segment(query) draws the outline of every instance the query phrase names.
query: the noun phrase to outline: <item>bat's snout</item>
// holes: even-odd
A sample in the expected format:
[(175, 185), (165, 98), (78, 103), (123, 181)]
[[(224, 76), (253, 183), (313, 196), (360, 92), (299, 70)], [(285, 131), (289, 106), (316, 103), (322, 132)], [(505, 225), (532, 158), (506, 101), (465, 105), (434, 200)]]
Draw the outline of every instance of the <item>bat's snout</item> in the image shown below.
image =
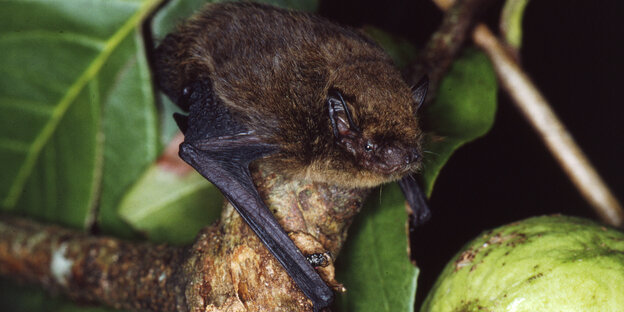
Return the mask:
[(379, 158), (374, 167), (378, 171), (385, 174), (390, 174), (408, 171), (421, 157), (419, 152), (417, 149), (413, 148), (408, 149), (396, 147), (387, 147), (380, 151)]
[(406, 151), (404, 158), (405, 165), (409, 165), (416, 162), (420, 160), (421, 156), (419, 150), (416, 148), (411, 148)]

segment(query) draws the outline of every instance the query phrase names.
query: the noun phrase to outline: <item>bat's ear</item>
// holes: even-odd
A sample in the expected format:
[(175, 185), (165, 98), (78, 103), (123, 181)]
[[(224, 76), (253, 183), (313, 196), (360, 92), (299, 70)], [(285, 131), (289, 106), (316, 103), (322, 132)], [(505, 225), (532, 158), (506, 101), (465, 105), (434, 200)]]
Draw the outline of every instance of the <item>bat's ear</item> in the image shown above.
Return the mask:
[(420, 110), (426, 98), (428, 88), (429, 80), (427, 76), (425, 74), (419, 81), (412, 89), (412, 97), (414, 101), (416, 104), (417, 110)]
[(327, 102), (330, 120), (332, 125), (334, 136), (338, 139), (355, 136), (359, 130), (352, 120), (352, 115), (340, 92), (335, 89), (331, 89), (328, 93)]

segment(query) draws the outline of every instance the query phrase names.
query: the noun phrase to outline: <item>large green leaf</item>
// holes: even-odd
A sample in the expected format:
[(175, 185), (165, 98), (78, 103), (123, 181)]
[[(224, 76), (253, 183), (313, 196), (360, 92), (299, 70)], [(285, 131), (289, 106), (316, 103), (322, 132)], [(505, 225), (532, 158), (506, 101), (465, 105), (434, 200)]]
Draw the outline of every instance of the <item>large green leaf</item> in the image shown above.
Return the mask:
[(217, 189), (204, 178), (196, 172), (181, 175), (155, 164), (147, 170), (142, 178), (126, 194), (119, 208), (120, 216), (126, 221), (152, 241), (159, 242), (166, 242), (178, 244), (191, 243), (200, 229), (218, 218), (223, 202), (223, 198)]
[(435, 101), (425, 108), (422, 117), (424, 122), (427, 126), (427, 132), (424, 150), (424, 161), (422, 175), (426, 194), (431, 194), (435, 180), (443, 166), (457, 148), (487, 133), (493, 125), (496, 109), (497, 82), (495, 74), (488, 59), (483, 53), (473, 49), (465, 49), (458, 59), (454, 61), (449, 71), (441, 81)]
[(372, 26), (364, 26), (362, 31), (373, 38), (385, 51), (392, 59), (398, 68), (402, 68), (408, 65), (416, 59), (418, 50), (412, 43), (401, 37), (391, 35), (382, 30)]
[(157, 1), (129, 1), (77, 0), (73, 1), (4, 1), (0, 13), (0, 114), (0, 171), (4, 173), (0, 183), (0, 198), (3, 208), (33, 215), (79, 227), (94, 219), (102, 176), (103, 156), (102, 108), (115, 88), (116, 73), (123, 69), (124, 62), (115, 62), (113, 56), (122, 48), (134, 53), (133, 47), (125, 43), (133, 37), (136, 28)]
[(104, 163), (98, 221), (102, 229), (120, 235), (128, 236), (132, 233), (129, 226), (119, 217), (118, 208), (121, 199), (128, 190), (156, 158), (160, 149), (158, 137), (158, 124), (149, 69), (145, 56), (142, 39), (137, 30), (133, 36), (129, 36), (111, 57), (109, 63), (119, 63), (110, 68), (120, 68), (111, 77), (112, 84), (105, 103), (104, 111), (103, 130), (105, 138)]
[(419, 271), (409, 260), (405, 203), (401, 192), (396, 183), (383, 188), (382, 194), (373, 196), (368, 201), (361, 214), (356, 217), (347, 242), (337, 261), (337, 279), (343, 283), (347, 289), (346, 294), (338, 295), (336, 304), (341, 311), (372, 311), (376, 312), (385, 311), (414, 311), (414, 306), (417, 278)]
[(69, 107), (62, 121), (56, 128), (54, 133), (40, 152), (39, 158), (26, 183), (20, 200), (15, 208), (18, 212), (77, 227), (81, 227), (85, 225), (95, 204), (96, 193), (101, 171), (101, 161), (102, 151), (101, 142), (98, 138), (100, 122), (100, 102), (89, 100), (97, 97), (97, 83), (93, 82), (75, 99), (82, 104)]

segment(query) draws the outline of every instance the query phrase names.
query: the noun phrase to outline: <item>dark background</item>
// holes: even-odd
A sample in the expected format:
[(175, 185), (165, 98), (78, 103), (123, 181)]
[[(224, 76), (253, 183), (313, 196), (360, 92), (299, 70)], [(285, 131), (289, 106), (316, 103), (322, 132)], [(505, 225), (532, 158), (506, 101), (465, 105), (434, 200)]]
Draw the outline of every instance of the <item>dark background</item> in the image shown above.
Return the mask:
[[(495, 125), (489, 134), (457, 151), (441, 172), (430, 201), (433, 211), (433, 219), (413, 232), (413, 250), (421, 271), (418, 286), (417, 307), (419, 305), (447, 261), (469, 240), (484, 230), (535, 215), (559, 213), (597, 219), (593, 211), (579, 194), (518, 110), (503, 92), (499, 92)], [(619, 0), (606, 0), (598, 2), (576, 0), (572, 1), (530, 1), (524, 17), (523, 47), (521, 53), (523, 65), (591, 161), (619, 199), (624, 200), (624, 146), (623, 105), (622, 96), (624, 80), (621, 76), (624, 69), (624, 27), (620, 18), (624, 17), (624, 2)], [(369, 24), (402, 36), (422, 46), (441, 21), (442, 15), (429, 0), (392, 0), (388, 1), (328, 0), (321, 3), (321, 14), (344, 24), (358, 26)], [(485, 13), (484, 19), (495, 29), (501, 4)]]

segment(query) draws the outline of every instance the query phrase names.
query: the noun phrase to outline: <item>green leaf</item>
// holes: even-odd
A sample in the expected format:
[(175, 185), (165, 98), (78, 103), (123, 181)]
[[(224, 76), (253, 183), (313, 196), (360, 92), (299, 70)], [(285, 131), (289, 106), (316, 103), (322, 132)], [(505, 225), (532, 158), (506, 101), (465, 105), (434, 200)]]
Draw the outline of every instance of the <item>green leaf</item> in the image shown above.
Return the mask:
[(96, 193), (101, 173), (102, 144), (99, 139), (100, 113), (99, 102), (89, 100), (98, 97), (96, 83), (90, 83), (88, 89), (80, 93), (76, 99), (80, 104), (69, 107), (62, 121), (58, 126), (46, 145), (42, 149), (41, 154), (23, 190), (23, 194), (15, 208), (19, 213), (23, 213), (59, 223), (79, 228), (85, 226), (96, 203)]
[(223, 199), (218, 190), (204, 178), (194, 171), (183, 175), (168, 171), (157, 165), (153, 165), (136, 184), (128, 191), (121, 204), (119, 210), (120, 216), (135, 229), (143, 233), (152, 241), (179, 244), (192, 242), (199, 230), (217, 219), (221, 210)]
[(517, 50), (521, 47), (522, 41), (522, 21), (525, 9), (529, 0), (507, 0), (502, 10), (500, 26), (503, 35), (507, 43), (512, 47)]
[(0, 171), (4, 173), (0, 185), (0, 199), (5, 210), (15, 210), (78, 227), (83, 226), (94, 218), (102, 173), (103, 159), (102, 108), (113, 84), (110, 74), (119, 69), (109, 60), (155, 5), (157, 1), (119, 1), (77, 0), (73, 1), (4, 1), (0, 13), (0, 122)]
[(491, 129), (495, 118), (497, 98), (497, 84), (495, 74), (488, 59), (483, 53), (471, 48), (464, 50), (460, 57), (454, 61), (449, 71), (441, 82), (435, 101), (425, 108), (422, 117), (423, 121), (426, 126), (426, 139), (424, 147), (424, 159), (422, 175), (426, 194), (430, 195), (433, 189), (433, 185), (441, 169), (454, 151), (464, 144), (486, 134)]
[(110, 79), (112, 83), (106, 97), (104, 109), (103, 131), (105, 136), (104, 163), (100, 203), (99, 202), (98, 220), (100, 227), (107, 232), (128, 237), (133, 233), (130, 226), (121, 219), (118, 214), (118, 206), (123, 196), (156, 158), (160, 150), (157, 114), (155, 108), (149, 68), (146, 59), (140, 32), (136, 31), (133, 36), (129, 36), (111, 56), (107, 68), (118, 68), (115, 72), (110, 73)]
[(155, 14), (152, 20), (152, 34), (157, 43), (164, 38), (169, 33), (175, 30), (175, 27), (196, 12), (206, 4), (216, 2), (213, 0), (171, 0)]
[(356, 311), (360, 312), (371, 311), (414, 311), (414, 304), (417, 278), (419, 271), (409, 260), (408, 249), (406, 208), (402, 194), (396, 183), (383, 188), (381, 196), (373, 196), (353, 223), (348, 239), (337, 261), (337, 279), (343, 283), (347, 289), (346, 293), (337, 296), (337, 305), (341, 311)]
[(364, 32), (375, 40), (385, 51), (392, 59), (398, 68), (402, 68), (408, 65), (413, 61), (414, 61), (417, 55), (417, 48), (410, 42), (401, 37), (391, 35), (373, 26), (365, 26), (363, 29)]

